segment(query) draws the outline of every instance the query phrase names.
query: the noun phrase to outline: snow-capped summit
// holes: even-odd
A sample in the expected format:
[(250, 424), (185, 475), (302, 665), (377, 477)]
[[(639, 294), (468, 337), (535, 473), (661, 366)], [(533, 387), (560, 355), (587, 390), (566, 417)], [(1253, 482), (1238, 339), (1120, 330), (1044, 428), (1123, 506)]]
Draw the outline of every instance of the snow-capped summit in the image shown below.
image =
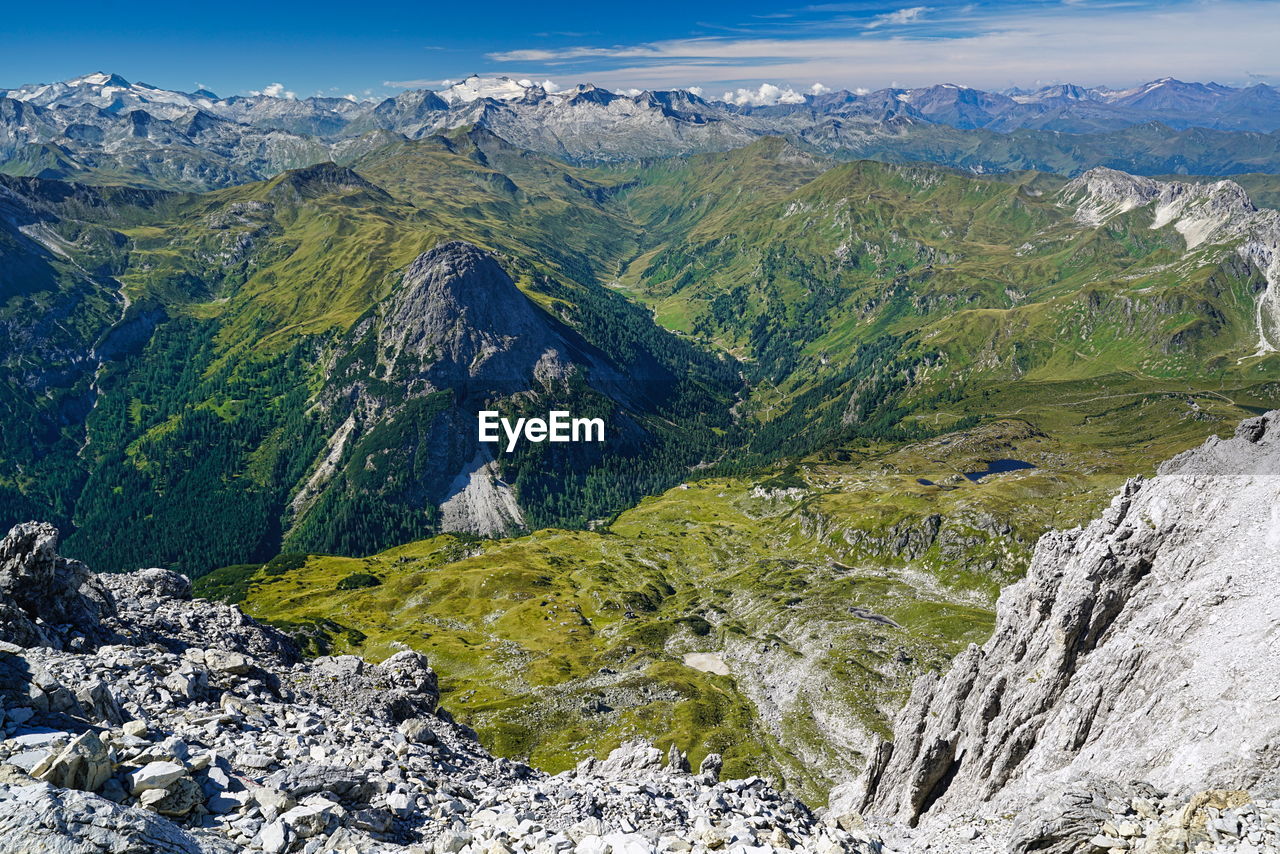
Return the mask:
[(131, 83), (118, 75), (101, 72), (96, 72), (66, 81), (67, 85), (72, 87), (81, 85), (98, 86), (108, 86), (120, 88), (129, 88)]
[(438, 94), (451, 105), (466, 103), (485, 98), (506, 101), (520, 100), (531, 94), (544, 94), (543, 87), (526, 80), (517, 81), (507, 77), (483, 77), (473, 75), (442, 90)]
[(46, 84), (29, 84), (9, 91), (0, 91), (0, 95), (40, 107), (74, 107), (89, 106), (110, 112), (122, 113), (142, 109), (159, 118), (173, 119), (195, 110), (208, 109), (216, 96), (191, 94), (163, 89), (144, 83), (132, 83), (119, 75), (105, 72), (94, 72), (65, 81)]
[(30, 84), (5, 92), (6, 97), (29, 102), (44, 106), (61, 99), (74, 98), (98, 99), (108, 97), (117, 92), (130, 90), (134, 85), (119, 75), (102, 72), (95, 72), (64, 81), (45, 84)]
[(1182, 110), (1193, 111), (1211, 108), (1224, 96), (1236, 91), (1215, 83), (1187, 83), (1171, 77), (1164, 77), (1131, 89), (1115, 93), (1109, 98), (1110, 102), (1118, 105), (1153, 110)]
[(609, 90), (598, 87), (592, 84), (579, 84), (574, 87), (559, 94), (572, 104), (583, 104), (588, 103), (600, 105), (606, 105), (620, 96)]

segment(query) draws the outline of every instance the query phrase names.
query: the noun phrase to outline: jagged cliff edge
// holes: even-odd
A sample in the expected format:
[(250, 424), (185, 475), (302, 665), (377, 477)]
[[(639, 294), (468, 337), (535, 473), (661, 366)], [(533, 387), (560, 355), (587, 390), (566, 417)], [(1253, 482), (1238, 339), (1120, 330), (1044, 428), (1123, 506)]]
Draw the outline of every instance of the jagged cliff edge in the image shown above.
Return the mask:
[[(895, 725), (892, 742), (883, 742), (860, 780), (837, 791), (833, 800), (852, 810), (928, 830), (945, 826), (959, 815), (1018, 815), (1005, 843), (1010, 851), (1194, 850), (1223, 836), (1209, 824), (1222, 815), (1180, 816), (1181, 827), (1138, 821), (1129, 837), (1107, 836), (1126, 815), (1142, 818), (1132, 803), (1178, 805), (1196, 798), (1218, 811), (1280, 796), (1280, 604), (1273, 593), (1280, 576), (1280, 411), (1244, 421), (1231, 439), (1210, 441), (1163, 464), (1154, 479), (1131, 479), (1101, 517), (1084, 528), (1046, 534), (1038, 544), (1027, 577), (1001, 594), (993, 638), (960, 654), (945, 675), (921, 675)], [(1233, 838), (1257, 851), (1280, 849), (1280, 830), (1273, 810), (1255, 840)]]

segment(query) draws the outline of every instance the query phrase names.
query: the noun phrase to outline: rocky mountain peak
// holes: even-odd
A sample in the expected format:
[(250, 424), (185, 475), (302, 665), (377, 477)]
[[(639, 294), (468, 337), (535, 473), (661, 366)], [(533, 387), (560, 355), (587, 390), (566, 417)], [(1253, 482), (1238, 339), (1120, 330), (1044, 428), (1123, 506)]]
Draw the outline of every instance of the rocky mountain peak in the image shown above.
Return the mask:
[(108, 87), (130, 88), (131, 83), (119, 75), (112, 73), (96, 72), (91, 74), (84, 75), (67, 81), (67, 85), (72, 86), (83, 85)]
[(1115, 217), (1150, 203), (1159, 195), (1160, 185), (1152, 179), (1104, 167), (1096, 167), (1085, 172), (1068, 183), (1061, 192), (1063, 202), (1075, 206), (1077, 220), (1086, 224), (1099, 225)]
[(1121, 215), (1144, 208), (1151, 208), (1151, 229), (1171, 227), (1183, 237), (1188, 255), (1206, 251), (1225, 258), (1233, 253), (1263, 272), (1268, 287), (1256, 297), (1255, 316), (1258, 338), (1258, 355), (1274, 351), (1280, 343), (1280, 211), (1256, 208), (1243, 187), (1234, 181), (1198, 182), (1159, 181), (1106, 168), (1093, 168), (1070, 182), (1061, 190), (1060, 202), (1074, 209), (1077, 222), (1098, 227)]
[(1074, 84), (1057, 84), (1044, 87), (1034, 91), (1013, 94), (1012, 99), (1020, 103), (1042, 103), (1062, 100), (1074, 102), (1087, 101), (1102, 101), (1102, 94), (1096, 90), (1087, 88)]
[(421, 365), (432, 365), (432, 374), (474, 379), (483, 378), (495, 381), (494, 389), (530, 381), (534, 368), (541, 360), (566, 354), (568, 346), (552, 328), (552, 320), (523, 294), (493, 255), (461, 240), (441, 244), (418, 257), (406, 271), (400, 285), (387, 301), (380, 315), (378, 341), (392, 363), (409, 354)]
[(1089, 170), (1066, 185), (1060, 193), (1064, 204), (1076, 207), (1076, 219), (1085, 224), (1100, 225), (1120, 215), (1149, 205), (1153, 205), (1151, 229), (1172, 225), (1186, 238), (1188, 249), (1232, 239), (1255, 224), (1260, 213), (1242, 186), (1233, 181), (1197, 182), (1161, 181), (1100, 167)]
[[(322, 404), (344, 414), (331, 436), (324, 457), (291, 505), (300, 520), (339, 473), (342, 457), (369, 435), (413, 436), (412, 440), (398, 439), (393, 451), (415, 460), (430, 459), (431, 466), (414, 463), (415, 476), (401, 487), (417, 504), (430, 503), (440, 507), (442, 528), (493, 536), (523, 528), (523, 517), (510, 484), (501, 480), (489, 446), (477, 441), (477, 412), (549, 395), (548, 401), (574, 399), (567, 380), (578, 375), (605, 392), (618, 391), (613, 400), (626, 400), (626, 379), (600, 352), (533, 302), (516, 284), (493, 254), (470, 243), (450, 240), (420, 255), (370, 316), (353, 328), (335, 356)], [(372, 457), (358, 456), (349, 466), (362, 470)], [(386, 392), (388, 375), (399, 383), (391, 395)], [(441, 472), (453, 473), (451, 479), (440, 479)]]
[(390, 195), (351, 169), (331, 162), (325, 162), (285, 172), (271, 183), (268, 193), (273, 199), (297, 203), (335, 194), (358, 192), (368, 193), (381, 199), (390, 200)]

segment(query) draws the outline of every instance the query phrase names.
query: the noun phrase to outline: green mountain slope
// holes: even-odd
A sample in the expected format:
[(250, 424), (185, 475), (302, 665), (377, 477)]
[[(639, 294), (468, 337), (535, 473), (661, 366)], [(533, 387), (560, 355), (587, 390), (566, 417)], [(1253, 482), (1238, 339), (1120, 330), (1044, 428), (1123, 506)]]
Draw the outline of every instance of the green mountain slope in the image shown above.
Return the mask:
[[(451, 155), (448, 140), (426, 140), (425, 162), (405, 162), (438, 177), (434, 201), (419, 187), (413, 201), (402, 200), (353, 171), (330, 165), (286, 173), (274, 180), (201, 195), (153, 195), (125, 210), (104, 207), (40, 225), (60, 235), (81, 228), (102, 229), (117, 248), (115, 278), (107, 286), (78, 271), (78, 251), (68, 256), (77, 286), (128, 310), (125, 322), (101, 311), (71, 342), (84, 362), (81, 412), (58, 423), (57, 473), (39, 477), (40, 488), (61, 502), (34, 500), (16, 483), (6, 519), (42, 515), (76, 527), (67, 548), (110, 568), (160, 560), (196, 574), (217, 565), (276, 553), (287, 539), (291, 546), (371, 551), (440, 529), (440, 514), (423, 495), (446, 492), (472, 457), (443, 456), (450, 468), (424, 471), (425, 482), (386, 483), (371, 491), (340, 483), (348, 497), (323, 503), (302, 526), (291, 503), (330, 453), (347, 413), (332, 401), (336, 380), (390, 386), (397, 411), (352, 440), (340, 453), (379, 456), (383, 466), (402, 468), (417, 452), (407, 437), (430, 408), (452, 410), (456, 382), (407, 394), (399, 378), (367, 373), (388, 368), (360, 357), (354, 324), (402, 290), (404, 268), (431, 246), (459, 237), (501, 253), (501, 264), (524, 290), (510, 292), (542, 319), (602, 355), (613, 375), (651, 378), (642, 400), (634, 393), (617, 448), (588, 458), (564, 453), (547, 465), (548, 453), (517, 455), (496, 475), (523, 485), (525, 510), (533, 524), (582, 524), (682, 479), (726, 421), (738, 380), (730, 364), (662, 332), (642, 311), (598, 284), (579, 253), (549, 250), (561, 216), (594, 227), (606, 248), (590, 263), (607, 266), (615, 216), (601, 208), (589, 186), (569, 190), (553, 163), (522, 176), (524, 189), (484, 164), (479, 148)], [(609, 390), (575, 391), (570, 381), (558, 399), (589, 410), (610, 409)], [(143, 319), (126, 347), (89, 357), (94, 339), (120, 332), (134, 317)], [(23, 280), (51, 302), (80, 300), (74, 287), (32, 275)], [(32, 317), (28, 304), (9, 303), (9, 316), (18, 327)], [(517, 207), (524, 213), (521, 227), (501, 228)], [(135, 533), (129, 540), (106, 535), (123, 523)], [(61, 194), (65, 185), (35, 183), (40, 193)], [(568, 479), (563, 493), (549, 485), (561, 474)], [(577, 194), (578, 207), (572, 210), (563, 193)], [(361, 531), (349, 533), (352, 518), (361, 518)]]
[[(834, 165), (772, 138), (723, 154), (586, 171), (514, 148), (486, 131), (464, 129), (445, 137), (393, 142), (347, 166), (322, 165), (203, 195), (86, 188), (14, 178), (5, 322), (12, 333), (6, 391), (18, 430), (5, 458), (19, 471), (4, 484), (5, 519), (44, 515), (78, 529), (68, 547), (109, 567), (163, 559), (194, 573), (291, 548), (363, 553), (432, 533), (448, 523), (441, 507), (474, 480), (516, 498), (521, 510), (502, 524), (459, 523), (476, 531), (587, 524), (689, 476), (700, 463), (731, 473), (855, 440), (912, 441), (1087, 390), (1091, 397), (1218, 393), (1240, 402), (1267, 399), (1277, 356), (1254, 354), (1264, 271), (1237, 251), (1242, 235), (1189, 249), (1179, 221), (1151, 227), (1151, 208), (1141, 206), (1097, 224), (1084, 221), (1060, 178), (1033, 173), (984, 179), (935, 168), (863, 162)], [(539, 327), (585, 361), (527, 401), (428, 377), (431, 359), (395, 365), (374, 350), (412, 262), (433, 247), (455, 239), (492, 254), (512, 283), (509, 299), (536, 307)], [(553, 402), (618, 416), (618, 453), (553, 453), (548, 445), (489, 462), (443, 436), (465, 431), (466, 414), (499, 398), (528, 415)], [(128, 542), (102, 536), (123, 521), (138, 533)], [(184, 509), (196, 502), (211, 509), (195, 519)]]
[[(812, 164), (774, 142), (695, 160), (686, 171), (658, 174), (626, 197), (634, 213), (660, 234), (661, 243), (637, 256), (620, 280), (628, 293), (650, 305), (661, 323), (727, 349), (743, 360), (752, 388), (755, 458), (765, 458), (780, 445), (797, 454), (848, 437), (905, 437), (985, 415), (990, 395), (1016, 395), (1023, 384), (1039, 396), (1055, 384), (1090, 380), (1119, 394), (1145, 387), (1155, 393), (1246, 387), (1275, 377), (1276, 356), (1251, 357), (1257, 348), (1256, 294), (1267, 287), (1264, 272), (1232, 251), (1247, 238), (1190, 249), (1176, 222), (1152, 229), (1149, 208), (1111, 218), (1103, 227), (1081, 222), (1059, 179), (1037, 174), (984, 180), (932, 168), (863, 162), (838, 166), (811, 180)], [(712, 226), (694, 225), (667, 239), (661, 212), (679, 208), (695, 198)], [(764, 171), (771, 173), (767, 189), (755, 189)], [(774, 169), (762, 170), (760, 156), (769, 157)]]

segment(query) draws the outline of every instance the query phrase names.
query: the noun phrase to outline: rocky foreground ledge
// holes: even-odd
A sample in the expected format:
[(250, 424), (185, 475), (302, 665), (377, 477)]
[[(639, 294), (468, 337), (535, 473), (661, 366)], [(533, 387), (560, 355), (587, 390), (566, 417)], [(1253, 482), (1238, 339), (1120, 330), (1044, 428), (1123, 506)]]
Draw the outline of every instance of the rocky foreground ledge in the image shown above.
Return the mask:
[(319, 852), (581, 852), (623, 854), (657, 851), (874, 851), (879, 845), (855, 826), (819, 816), (758, 778), (720, 782), (716, 757), (691, 774), (683, 758), (635, 743), (555, 777), (488, 754), (438, 706), (437, 678), (422, 655), (406, 650), (375, 666), (350, 655), (304, 662), (288, 636), (251, 620), (235, 607), (193, 599), (187, 578), (159, 568), (122, 575), (94, 575), (82, 564), (56, 555), (57, 532), (48, 524), (19, 524), (0, 543), (0, 685), (5, 739), (0, 745), (0, 854), (209, 854), (238, 851)]

